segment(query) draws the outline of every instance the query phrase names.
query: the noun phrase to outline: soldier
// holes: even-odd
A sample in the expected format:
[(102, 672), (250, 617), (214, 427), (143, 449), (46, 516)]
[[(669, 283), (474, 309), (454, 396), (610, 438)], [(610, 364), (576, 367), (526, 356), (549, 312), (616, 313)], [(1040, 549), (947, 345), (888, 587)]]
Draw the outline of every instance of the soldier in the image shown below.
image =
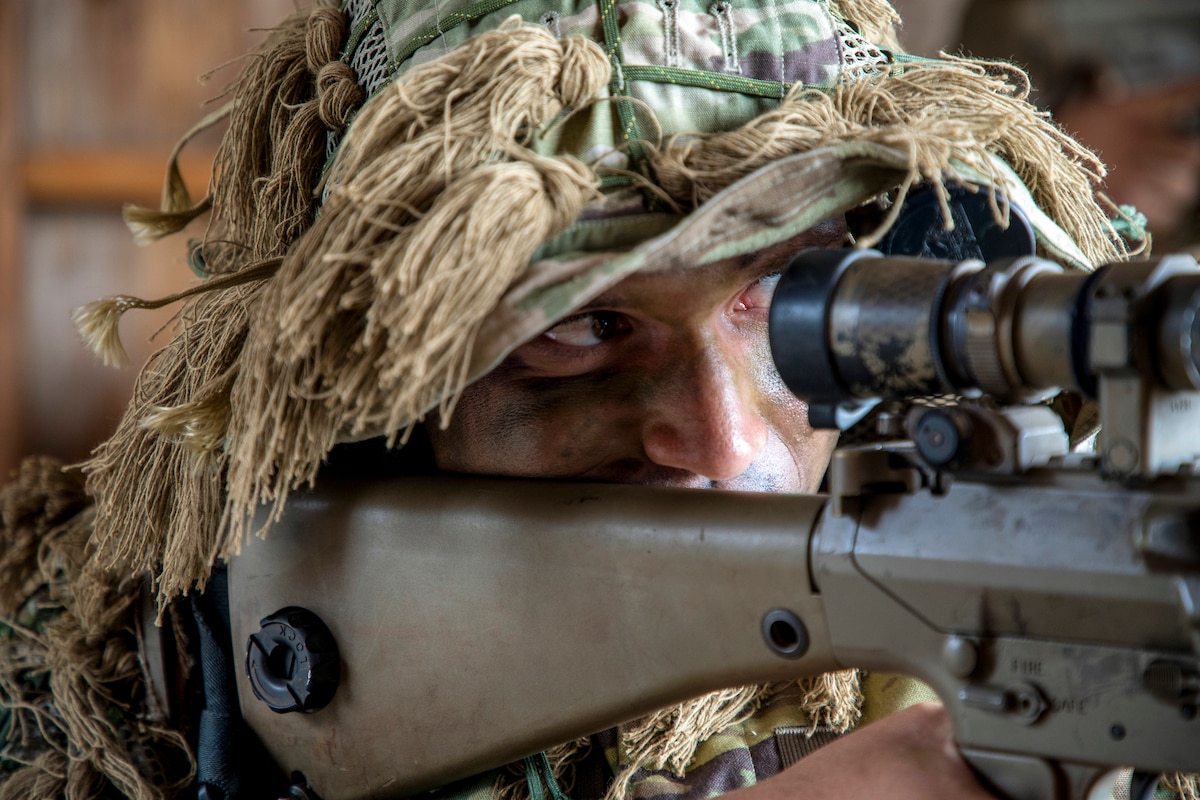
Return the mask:
[[(162, 209), (127, 212), (136, 236), (156, 239), (209, 215), (189, 260), (204, 282), (184, 295), (175, 338), (144, 367), (125, 419), (80, 473), (31, 459), (5, 495), (0, 686), (9, 741), (0, 752), (0, 797), (169, 797), (197, 790), (205, 797), (304, 796), (300, 781), (273, 782), (223, 689), (233, 668), (219, 564), (235, 556), (262, 503), (277, 515), (295, 490), (315, 481), (339, 444), (384, 439), (406, 469), (781, 491), (816, 491), (836, 437), (809, 427), (804, 404), (784, 390), (766, 351), (765, 316), (775, 278), (796, 248), (880, 242), (919, 184), (948, 212), (948, 186), (980, 191), (1001, 223), (1011, 202), (1027, 215), (1040, 252), (1079, 269), (1124, 257), (1127, 249), (1092, 193), (1103, 167), (1026, 103), (1021, 73), (1003, 65), (906, 57), (894, 40), (892, 9), (879, 0), (573, 2), (414, 4), (352, 0), (287, 20), (247, 64), (218, 115), (229, 120), (208, 196), (194, 204), (172, 167)], [(919, 705), (867, 726), (760, 784), (786, 764), (772, 733), (783, 726), (836, 734), (921, 696), (912, 682), (863, 680), (853, 671), (784, 686), (748, 687), (713, 694), (546, 753), (541, 766), (501, 770), (474, 783), (508, 798), (572, 787), (574, 797), (707, 796), (735, 789), (802, 796), (986, 796), (953, 747), (946, 718), (936, 705)], [(120, 296), (83, 309), (78, 324), (104, 358), (121, 360), (115, 321), (126, 309), (159, 304)], [(170, 630), (175, 656), (149, 655), (146, 619)], [(733, 744), (715, 735), (751, 718), (756, 733)], [(166, 663), (170, 693), (156, 688), (150, 662)]]

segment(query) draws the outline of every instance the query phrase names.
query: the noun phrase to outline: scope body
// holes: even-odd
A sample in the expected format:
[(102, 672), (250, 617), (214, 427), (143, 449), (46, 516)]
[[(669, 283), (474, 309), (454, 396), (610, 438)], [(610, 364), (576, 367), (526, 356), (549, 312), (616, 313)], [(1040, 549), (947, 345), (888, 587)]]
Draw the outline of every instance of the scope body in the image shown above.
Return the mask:
[(813, 427), (844, 428), (864, 401), (950, 394), (971, 398), (986, 395), (1001, 404), (1031, 403), (1070, 389), (1098, 402), (1101, 414), (1104, 472), (1115, 476), (1141, 478), (1175, 470), (1200, 456), (1187, 433), (1200, 425), (1200, 269), (1193, 258), (1181, 254), (1156, 260), (1105, 265), (1090, 273), (1068, 271), (1053, 262), (1029, 256), (983, 263), (882, 256), (872, 250), (810, 250), (797, 254), (781, 278), (772, 301), (769, 339), (777, 367), (788, 388), (807, 402)]
[[(1191, 257), (1173, 256), (1157, 261), (1107, 265), (1091, 273), (1069, 272), (1055, 263), (1033, 257), (1006, 259), (986, 265), (978, 261), (951, 262), (902, 257), (884, 257), (872, 250), (804, 250), (790, 263), (773, 296), (770, 336), (777, 366), (789, 388), (809, 401), (824, 424), (824, 407), (855, 399), (944, 394), (988, 395), (1002, 402), (1022, 402), (1055, 389), (1071, 389), (1096, 398), (1099, 372), (1116, 361), (1125, 361), (1149, 382), (1172, 391), (1200, 390), (1200, 271)], [(1120, 339), (1104, 328), (1115, 310), (1136, 334)]]

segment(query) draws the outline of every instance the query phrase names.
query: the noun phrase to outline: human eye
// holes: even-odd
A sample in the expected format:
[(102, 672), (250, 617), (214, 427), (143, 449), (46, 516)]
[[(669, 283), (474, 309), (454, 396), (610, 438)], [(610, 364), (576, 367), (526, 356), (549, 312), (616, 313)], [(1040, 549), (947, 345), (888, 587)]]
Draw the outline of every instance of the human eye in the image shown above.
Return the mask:
[(764, 275), (744, 290), (742, 294), (737, 298), (734, 308), (739, 311), (750, 311), (758, 309), (763, 310), (769, 309), (774, 292), (782, 274), (781, 270)]
[(630, 326), (628, 320), (618, 312), (592, 311), (572, 315), (564, 319), (544, 333), (544, 337), (561, 345), (581, 348), (594, 347), (628, 332)]

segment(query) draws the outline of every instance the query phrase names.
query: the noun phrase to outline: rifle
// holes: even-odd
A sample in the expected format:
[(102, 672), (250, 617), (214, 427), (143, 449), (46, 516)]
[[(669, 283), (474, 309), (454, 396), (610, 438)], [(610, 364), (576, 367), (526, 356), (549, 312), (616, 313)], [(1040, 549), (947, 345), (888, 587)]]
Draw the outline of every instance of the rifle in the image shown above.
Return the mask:
[[(1192, 471), (1200, 446), (1200, 272), (1187, 256), (1105, 267), (1090, 275), (1069, 274), (1050, 262), (1028, 257), (990, 265), (881, 257), (869, 250), (800, 253), (779, 283), (772, 309), (772, 347), (781, 375), (809, 404), (814, 425), (845, 423), (862, 412), (863, 400), (954, 392), (966, 398), (949, 407), (916, 407), (904, 417), (880, 415), (891, 442), (838, 449), (829, 470), (827, 495), (781, 495), (448, 477), (326, 482), (292, 502), (268, 539), (254, 541), (229, 565), (233, 642), (247, 652), (238, 687), (244, 717), (282, 768), (300, 771), (324, 800), (408, 795), (448, 783), (711, 690), (854, 667), (912, 674), (929, 684), (946, 704), (963, 755), (1002, 795), (1018, 800), (1082, 799), (1115, 766), (1151, 772), (1200, 771), (1200, 477)], [(1063, 387), (1096, 398), (1103, 426), (1096, 454), (1070, 453), (1061, 421), (1040, 400)]]

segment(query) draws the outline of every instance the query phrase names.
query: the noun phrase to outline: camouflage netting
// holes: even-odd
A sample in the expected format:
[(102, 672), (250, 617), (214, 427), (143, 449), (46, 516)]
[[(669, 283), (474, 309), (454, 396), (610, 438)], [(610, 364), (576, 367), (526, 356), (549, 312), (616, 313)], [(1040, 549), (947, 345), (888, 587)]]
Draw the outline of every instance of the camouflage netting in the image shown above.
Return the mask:
[(30, 458), (23, 463), (14, 481), (0, 493), (0, 660), (0, 799), (9, 800), (36, 798), (136, 798), (142, 800), (171, 797), (191, 782), (193, 772), (190, 752), (182, 736), (168, 727), (163, 716), (148, 713), (140, 658), (141, 642), (135, 615), (142, 597), (141, 580), (98, 569), (89, 556), (93, 504), (83, 489), (83, 476), (48, 458)]

